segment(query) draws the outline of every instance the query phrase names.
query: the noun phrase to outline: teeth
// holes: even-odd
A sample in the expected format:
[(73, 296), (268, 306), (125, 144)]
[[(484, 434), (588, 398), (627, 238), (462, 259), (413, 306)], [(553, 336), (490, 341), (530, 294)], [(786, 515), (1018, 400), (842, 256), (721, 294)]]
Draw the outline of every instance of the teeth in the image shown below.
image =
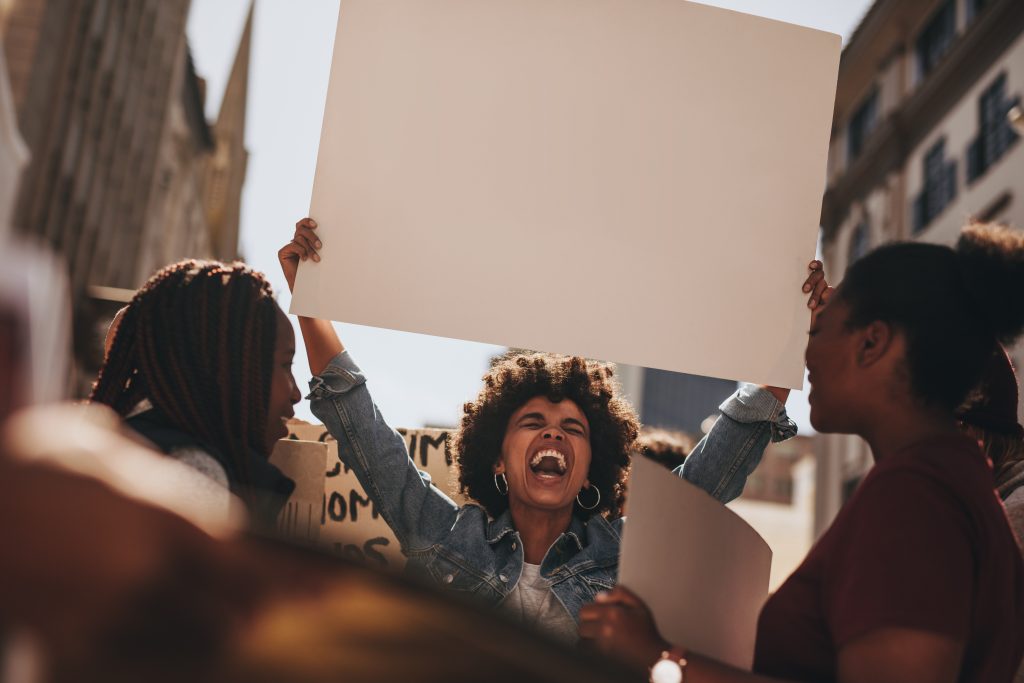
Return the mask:
[(563, 454), (553, 449), (549, 449), (538, 452), (531, 460), (531, 466), (534, 467), (540, 463), (544, 457), (551, 457), (557, 460), (559, 468), (563, 473), (566, 469), (566, 462)]

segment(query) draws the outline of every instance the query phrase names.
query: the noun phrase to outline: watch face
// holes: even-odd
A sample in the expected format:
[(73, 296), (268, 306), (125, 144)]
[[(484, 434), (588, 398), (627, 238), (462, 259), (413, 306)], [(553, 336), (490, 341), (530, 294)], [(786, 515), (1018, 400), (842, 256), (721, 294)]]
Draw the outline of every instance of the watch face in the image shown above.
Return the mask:
[(677, 662), (671, 659), (661, 659), (652, 667), (650, 679), (652, 683), (681, 683), (683, 678), (681, 668)]

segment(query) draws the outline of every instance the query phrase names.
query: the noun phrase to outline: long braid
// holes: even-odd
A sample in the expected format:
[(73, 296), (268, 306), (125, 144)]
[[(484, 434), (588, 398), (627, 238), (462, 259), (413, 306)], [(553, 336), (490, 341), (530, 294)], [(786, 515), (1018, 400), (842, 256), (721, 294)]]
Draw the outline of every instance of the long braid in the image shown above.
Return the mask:
[(116, 402), (117, 398), (128, 393), (134, 370), (134, 360), (135, 352), (134, 345), (135, 337), (134, 333), (136, 318), (135, 311), (129, 310), (123, 317), (117, 331), (109, 354), (94, 384), (90, 400), (110, 405), (120, 412)]
[(238, 291), (243, 282), (229, 284), (227, 293), (232, 303), (228, 310), (231, 318), (230, 328), (240, 330), (250, 345), (249, 352), (242, 356), (239, 363), (225, 363), (232, 350), (222, 342), (219, 346), (220, 352), (218, 356), (220, 363), (227, 366), (230, 386), (238, 387), (239, 396), (222, 395), (222, 410), (230, 415), (230, 422), (233, 426), (243, 448), (255, 441), (251, 432), (251, 423), (248, 405), (253, 398), (242, 389), (251, 373), (251, 365), (253, 361), (259, 362), (262, 349), (259, 348), (258, 341), (252, 333), (251, 324), (256, 323), (255, 317), (257, 313), (252, 306), (253, 301), (239, 301), (240, 295), (244, 292)]
[[(188, 375), (196, 376), (196, 368), (187, 367), (188, 359), (183, 353), (189, 346), (186, 333), (187, 320), (181, 307), (175, 307), (175, 300), (161, 295), (157, 301), (157, 310), (147, 309), (144, 314), (149, 318), (141, 321), (140, 367), (142, 374), (150, 379), (151, 400), (166, 413), (175, 425), (191, 425), (190, 431), (204, 441), (215, 443), (214, 436), (203, 417), (203, 410), (193, 398), (197, 393), (186, 379)], [(161, 330), (162, 322), (171, 319), (179, 323)], [(161, 343), (169, 336), (173, 343), (167, 344)], [(162, 295), (166, 294), (166, 290), (161, 290)]]
[[(251, 372), (243, 377), (243, 395), (248, 398), (246, 403), (250, 417), (252, 439), (264, 439), (271, 392), (271, 375)], [(259, 356), (254, 355), (253, 358), (266, 357), (268, 366), (272, 366), (277, 335), (277, 311), (271, 303), (271, 298), (255, 300), (251, 305), (258, 310), (261, 321), (252, 338), (262, 337), (259, 347)], [(267, 292), (271, 291), (267, 284)], [(251, 317), (256, 320), (256, 314)]]
[(251, 340), (254, 346), (253, 353), (244, 357), (239, 371), (240, 375), (238, 386), (245, 389), (242, 394), (244, 398), (234, 403), (237, 411), (240, 423), (240, 433), (248, 442), (260, 437), (252, 433), (254, 425), (254, 417), (250, 411), (250, 406), (261, 404), (262, 396), (249, 394), (252, 388), (245, 386), (248, 378), (252, 376), (252, 365), (259, 362), (258, 354), (262, 351), (260, 347), (261, 336), (256, 334), (254, 329), (260, 322), (258, 318), (259, 311), (252, 305), (256, 302), (251, 302), (242, 316), (242, 325), (245, 336)]
[(90, 400), (109, 405), (120, 414), (126, 414), (142, 397), (144, 382), (137, 372), (137, 332), (140, 307), (137, 303), (145, 288), (139, 290), (126, 310), (116, 331), (112, 346), (95, 382)]
[(233, 465), (240, 483), (252, 484), (247, 460), (252, 450), (263, 453), (277, 322), (272, 290), (263, 276), (242, 264), (189, 260), (170, 265), (157, 273), (135, 295), (118, 328), (111, 350), (97, 379), (90, 399), (112, 406), (120, 415), (127, 415), (142, 398), (148, 398), (176, 427), (221, 450)]

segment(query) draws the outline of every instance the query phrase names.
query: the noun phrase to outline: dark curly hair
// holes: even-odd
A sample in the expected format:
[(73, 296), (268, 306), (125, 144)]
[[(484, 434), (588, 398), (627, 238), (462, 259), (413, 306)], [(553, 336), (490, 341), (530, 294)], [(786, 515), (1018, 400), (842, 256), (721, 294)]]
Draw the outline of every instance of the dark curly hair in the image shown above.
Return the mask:
[(493, 518), (502, 514), (508, 507), (507, 497), (498, 493), (494, 483), (494, 467), (499, 459), (508, 421), (513, 412), (535, 396), (543, 396), (555, 402), (568, 398), (579, 406), (589, 422), (592, 457), (588, 476), (592, 486), (597, 486), (601, 492), (600, 505), (592, 510), (585, 510), (577, 504), (573, 511), (585, 519), (593, 514), (604, 514), (609, 517), (620, 517), (631, 454), (639, 429), (639, 423), (633, 408), (621, 394), (612, 365), (582, 358), (542, 353), (526, 353), (515, 351), (497, 359), (483, 379), (484, 385), (476, 400), (465, 404), (461, 424), (453, 439), (452, 447), (460, 492), (480, 504)]
[(686, 433), (676, 430), (644, 426), (637, 440), (635, 452), (639, 453), (672, 470), (684, 463), (685, 459), (692, 450), (694, 445), (694, 440)]

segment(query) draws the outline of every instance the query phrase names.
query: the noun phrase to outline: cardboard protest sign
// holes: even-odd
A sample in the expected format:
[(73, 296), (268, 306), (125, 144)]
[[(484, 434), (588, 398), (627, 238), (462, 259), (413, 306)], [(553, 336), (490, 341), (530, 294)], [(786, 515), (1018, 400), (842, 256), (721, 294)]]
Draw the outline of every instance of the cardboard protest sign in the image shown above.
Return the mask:
[[(310, 211), (323, 242), (322, 261), (300, 264), (291, 313), (469, 340), (575, 354), (635, 365), (797, 388), (801, 386), (808, 310), (800, 288), (815, 250), (841, 41), (836, 35), (680, 0), (345, 0), (341, 6)], [(637, 335), (634, 320), (644, 320), (644, 333)]]
[[(323, 442), (329, 450), (322, 496), (317, 502), (320, 525), (320, 543), (330, 547), (337, 553), (381, 566), (402, 567), (405, 561), (396, 538), (351, 470), (344, 465), (338, 455), (338, 444), (323, 427), (292, 419), (289, 423), (289, 440), (299, 440)], [(434, 485), (462, 505), (465, 500), (454, 491), (451, 466), (445, 446), (448, 436), (447, 431), (436, 429), (399, 430), (406, 439), (406, 445), (417, 467), (431, 475)]]
[(269, 461), (295, 482), (295, 488), (285, 505), (278, 520), (278, 530), (289, 538), (315, 543), (319, 542), (321, 525), (321, 510), (325, 487), (326, 473), (330, 451), (328, 444), (316, 441), (282, 439), (277, 442)]
[(663, 638), (748, 671), (752, 667), (758, 615), (767, 597), (772, 553), (765, 541), (740, 517), (700, 489), (646, 458), (634, 458), (629, 483), (629, 511), (620, 557), (619, 582), (642, 598), (650, 607)]

